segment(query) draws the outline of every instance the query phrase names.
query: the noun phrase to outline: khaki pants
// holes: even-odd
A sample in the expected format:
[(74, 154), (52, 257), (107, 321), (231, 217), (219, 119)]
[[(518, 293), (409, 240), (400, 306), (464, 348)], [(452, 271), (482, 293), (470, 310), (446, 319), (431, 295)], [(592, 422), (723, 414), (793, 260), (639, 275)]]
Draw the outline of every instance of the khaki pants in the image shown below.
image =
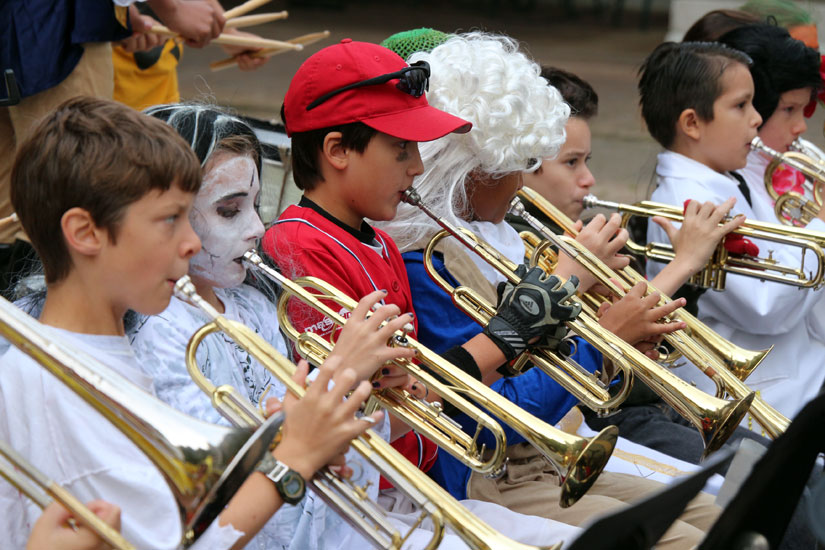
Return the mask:
[[(572, 525), (581, 526), (590, 520), (625, 506), (663, 488), (661, 483), (630, 475), (603, 472), (584, 497), (570, 508), (563, 509), (558, 505), (560, 492), (557, 475), (547, 461), (530, 444), (522, 443), (508, 447), (509, 464), (505, 475), (496, 480), (486, 478), (476, 473), (472, 473), (467, 489), (468, 498), (492, 502), (502, 505), (516, 512), (548, 518)], [(700, 493), (658, 543), (656, 548), (671, 550), (687, 550), (697, 546), (722, 510), (714, 504), (714, 498), (708, 494)]]
[[(0, 219), (14, 213), (10, 201), (10, 177), (16, 150), (36, 122), (64, 101), (77, 96), (85, 95), (112, 99), (114, 85), (113, 81), (112, 52), (110, 42), (84, 44), (84, 53), (72, 73), (62, 82), (54, 87), (25, 98), (17, 105), (0, 109)], [(0, 243), (11, 243), (17, 238), (26, 239), (18, 222), (0, 227)]]

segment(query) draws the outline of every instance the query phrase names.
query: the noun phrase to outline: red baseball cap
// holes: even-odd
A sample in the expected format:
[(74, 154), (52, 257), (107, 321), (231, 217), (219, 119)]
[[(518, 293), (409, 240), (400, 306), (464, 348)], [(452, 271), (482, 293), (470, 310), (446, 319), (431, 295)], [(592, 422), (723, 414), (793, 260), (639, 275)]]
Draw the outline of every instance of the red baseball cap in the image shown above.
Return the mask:
[(326, 94), (352, 84), (398, 71), (409, 66), (402, 58), (390, 50), (372, 43), (355, 42), (347, 38), (340, 43), (323, 49), (306, 60), (292, 79), (284, 101), (284, 120), (288, 135), (355, 122), (361, 122), (374, 129), (397, 138), (420, 142), (435, 140), (451, 132), (464, 133), (471, 129), (473, 124), (429, 105), (424, 94), (417, 98), (397, 88), (398, 78), (382, 84), (363, 86), (335, 94), (318, 105), (308, 109), (311, 104)]

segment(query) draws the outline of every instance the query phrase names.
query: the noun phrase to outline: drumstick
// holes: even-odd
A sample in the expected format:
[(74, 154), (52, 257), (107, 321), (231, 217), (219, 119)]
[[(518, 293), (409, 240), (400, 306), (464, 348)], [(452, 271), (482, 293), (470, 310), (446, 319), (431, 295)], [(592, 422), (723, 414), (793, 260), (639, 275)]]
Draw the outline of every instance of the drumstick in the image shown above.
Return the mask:
[[(326, 38), (330, 35), (330, 31), (326, 30), (297, 37), (287, 41), (292, 44), (308, 45)], [(230, 57), (222, 60), (210, 63), (210, 68), (213, 72), (218, 71), (232, 67), (238, 64), (236, 57)], [(252, 57), (260, 57), (267, 58), (289, 51), (282, 48), (267, 48), (249, 55)]]
[[(302, 44), (295, 44), (288, 42), (255, 37), (237, 36), (225, 33), (223, 33), (209, 43), (215, 44), (245, 47), (252, 49), (265, 48), (281, 49), (299, 51), (303, 49)], [(162, 25), (153, 25), (149, 31), (153, 33), (178, 38), (179, 34)]]
[(288, 11), (282, 11), (278, 12), (260, 14), (237, 17), (228, 21), (227, 21), (224, 28), (240, 28), (247, 27), (284, 19), (288, 17)]
[(224, 12), (224, 18), (228, 21), (233, 18), (243, 15), (269, 2), (271, 0), (248, 0), (248, 1), (236, 7)]
[(19, 218), (15, 212), (10, 215), (2, 218), (0, 218), (0, 228), (4, 227), (13, 223), (19, 222)]

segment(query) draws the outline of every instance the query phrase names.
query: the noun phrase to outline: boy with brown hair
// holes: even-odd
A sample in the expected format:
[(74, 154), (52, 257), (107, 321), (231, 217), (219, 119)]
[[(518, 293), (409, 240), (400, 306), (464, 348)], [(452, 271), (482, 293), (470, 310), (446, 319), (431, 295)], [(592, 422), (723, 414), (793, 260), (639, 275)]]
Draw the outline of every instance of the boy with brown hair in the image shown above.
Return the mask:
[[(769, 25), (754, 25), (731, 31), (721, 39), (726, 44), (699, 43), (661, 44), (644, 63), (639, 84), (643, 116), (651, 134), (666, 150), (658, 155), (656, 170), (657, 186), (650, 199), (667, 204), (680, 205), (687, 199), (720, 203), (732, 195), (738, 200), (731, 213), (766, 222), (774, 213), (758, 167), (767, 164), (751, 151), (750, 143), (757, 134), (777, 148), (786, 148), (805, 127), (801, 112), (818, 83), (817, 53), (790, 37), (784, 29)], [(737, 345), (749, 349), (774, 348), (748, 380), (748, 386), (789, 419), (820, 390), (823, 382), (821, 358), (825, 343), (816, 310), (821, 306), (822, 291), (801, 291), (788, 285), (730, 274), (724, 292), (706, 292), (698, 299), (699, 316), (708, 326)], [(756, 241), (763, 257), (769, 252), (780, 265), (800, 265), (799, 248)], [(704, 391), (715, 391), (715, 385), (691, 364), (677, 368), (675, 372)], [(648, 229), (648, 241), (667, 242), (665, 231), (651, 224)], [(655, 276), (662, 268), (662, 264), (647, 262), (648, 276)], [(754, 431), (760, 429), (756, 423), (748, 422)], [(794, 62), (783, 65), (792, 53)], [(810, 222), (821, 227), (821, 219)]]
[[(48, 292), (41, 317), (44, 332), (102, 360), (110, 367), (150, 393), (153, 380), (142, 372), (124, 335), (123, 315), (129, 308), (147, 314), (159, 313), (168, 305), (176, 280), (188, 271), (188, 261), (201, 247), (187, 216), (201, 181), (201, 168), (189, 145), (165, 124), (108, 100), (77, 98), (64, 103), (42, 121), (21, 146), (12, 174), (12, 201), (24, 227), (43, 262)], [(182, 536), (177, 507), (157, 469), (131, 442), (92, 407), (13, 347), (0, 360), (0, 436), (27, 457), (33, 465), (84, 501), (100, 498), (122, 507), (122, 532), (138, 548), (177, 548)], [(353, 370), (329, 363), (320, 369), (319, 380), (301, 401), (287, 400), (284, 439), (271, 455), (306, 479), (340, 453), (351, 439), (370, 426), (353, 415), (369, 392), (369, 384), (361, 383), (348, 401), (342, 398), (357, 380)], [(195, 545), (200, 548), (241, 548), (284, 502), (279, 489), (262, 474), (255, 472)], [(0, 524), (12, 547), (22, 548), (40, 510), (7, 486), (0, 488)], [(295, 378), (302, 383), (306, 365)], [(336, 385), (327, 390), (334, 373)]]

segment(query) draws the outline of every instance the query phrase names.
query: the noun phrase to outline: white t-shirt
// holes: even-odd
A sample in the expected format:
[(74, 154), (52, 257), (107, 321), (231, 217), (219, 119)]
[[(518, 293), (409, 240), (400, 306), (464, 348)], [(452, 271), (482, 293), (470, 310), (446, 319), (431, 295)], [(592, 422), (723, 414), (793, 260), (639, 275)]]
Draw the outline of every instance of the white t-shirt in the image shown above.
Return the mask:
[[(83, 502), (100, 498), (121, 507), (122, 529), (123, 536), (140, 549), (177, 549), (181, 536), (181, 526), (177, 506), (165, 481), (153, 464), (134, 444), (99, 413), (56, 378), (16, 348), (10, 348), (0, 359), (0, 436), (44, 474), (71, 492)], [(43, 331), (95, 357), (147, 392), (153, 391), (151, 378), (140, 371), (126, 337), (79, 334), (44, 326)], [(4, 537), (4, 548), (24, 548), (32, 527), (42, 510), (6, 483), (0, 483), (0, 530)], [(241, 534), (230, 526), (218, 527), (218, 522), (214, 522), (193, 548), (208, 549), (231, 547)]]
[[(823, 291), (800, 290), (789, 285), (761, 281), (756, 278), (727, 274), (725, 291), (707, 290), (698, 301), (700, 319), (722, 336), (747, 349), (757, 350), (775, 347), (745, 382), (751, 389), (760, 391), (763, 399), (788, 417), (793, 417), (819, 390), (825, 377), (822, 360), (825, 355), (825, 339), (821, 324), (812, 312), (822, 304)], [(668, 151), (658, 155), (657, 174), (658, 186), (652, 195), (652, 201), (681, 206), (688, 199), (720, 203), (732, 196), (738, 198), (731, 215), (744, 214), (747, 218), (776, 223), (772, 205), (759, 176), (757, 184), (754, 153), (750, 154), (748, 167), (743, 174), (749, 189), (753, 206), (749, 206), (735, 180), (683, 155)], [(762, 257), (771, 249), (775, 259), (786, 265), (799, 265), (799, 249), (756, 240)], [(715, 385), (694, 366), (688, 364), (676, 369), (676, 373), (685, 380), (695, 382), (699, 388), (711, 394), (715, 393)], [(648, 226), (648, 241), (669, 242), (663, 230), (651, 222)], [(648, 261), (647, 275), (651, 278), (662, 269), (663, 263)], [(817, 219), (808, 227), (821, 231), (825, 226)], [(808, 258), (805, 265), (811, 265), (812, 258)], [(760, 429), (754, 422), (753, 430)]]

